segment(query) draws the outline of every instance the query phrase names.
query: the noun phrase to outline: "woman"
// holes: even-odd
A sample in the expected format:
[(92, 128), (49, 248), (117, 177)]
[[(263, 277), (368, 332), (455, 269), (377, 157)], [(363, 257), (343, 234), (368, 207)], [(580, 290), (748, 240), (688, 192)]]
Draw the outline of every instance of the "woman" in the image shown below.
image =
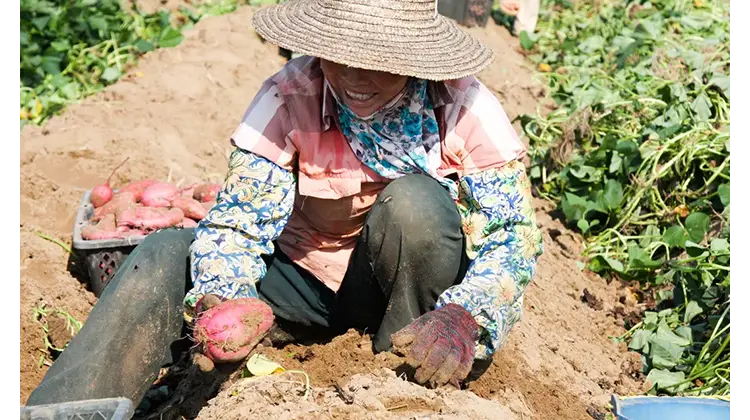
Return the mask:
[[(493, 53), (437, 13), (434, 0), (300, 0), (257, 11), (252, 22), (266, 40), (301, 54), (263, 84), (233, 135), (229, 171), (217, 204), (194, 231), (167, 230), (152, 235), (130, 255), (91, 313), (83, 330), (75, 337), (29, 400), (30, 405), (81, 399), (123, 396), (139, 402), (158, 368), (173, 361), (167, 350), (180, 338), (182, 304), (188, 321), (201, 325), (203, 310), (221, 314), (237, 325), (243, 317), (227, 309), (236, 298), (255, 299), (259, 317), (270, 306), (276, 321), (268, 336), (274, 345), (300, 338), (299, 331), (327, 330), (336, 334), (354, 326), (372, 334), (375, 351), (403, 348), (417, 368), (415, 380), (436, 386), (464, 381), (475, 359), (488, 359), (503, 343), (521, 313), (523, 291), (532, 278), (541, 247), (541, 235), (535, 224), (528, 180), (520, 160), (526, 152), (496, 98), (472, 75), (489, 65)], [(266, 332), (264, 328), (237, 348), (245, 355)], [(213, 363), (227, 362), (209, 344), (202, 349)]]

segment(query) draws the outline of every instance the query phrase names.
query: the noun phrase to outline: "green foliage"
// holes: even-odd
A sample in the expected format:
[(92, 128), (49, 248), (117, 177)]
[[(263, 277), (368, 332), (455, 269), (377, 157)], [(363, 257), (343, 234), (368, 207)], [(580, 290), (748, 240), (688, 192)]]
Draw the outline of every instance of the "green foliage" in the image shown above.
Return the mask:
[(547, 1), (542, 8), (538, 33), (533, 44), (526, 42), (532, 60), (549, 65), (553, 71), (546, 74), (551, 96), (558, 106), (549, 116), (521, 116), (524, 132), (530, 138), (531, 177), (540, 195), (557, 202), (567, 222), (581, 231), (587, 239), (588, 268), (603, 275), (649, 283), (659, 289), (658, 307), (665, 310), (645, 314), (645, 319), (626, 334), (631, 349), (643, 353), (649, 381), (654, 385), (652, 393), (729, 394), (729, 33), (728, 7), (723, 4), (671, 0), (639, 1), (614, 0), (609, 2), (579, 2)]
[(165, 11), (154, 13), (143, 13), (134, 6), (132, 10), (123, 9), (121, 0), (21, 0), (20, 59), (20, 117), (22, 125), (29, 122), (40, 124), (69, 104), (101, 90), (119, 79), (131, 67), (135, 64), (139, 56), (157, 48), (175, 47), (183, 41), (182, 30), (205, 17), (232, 12), (240, 5), (250, 1), (230, 0), (219, 0), (202, 3), (193, 9), (183, 8), (171, 15)]

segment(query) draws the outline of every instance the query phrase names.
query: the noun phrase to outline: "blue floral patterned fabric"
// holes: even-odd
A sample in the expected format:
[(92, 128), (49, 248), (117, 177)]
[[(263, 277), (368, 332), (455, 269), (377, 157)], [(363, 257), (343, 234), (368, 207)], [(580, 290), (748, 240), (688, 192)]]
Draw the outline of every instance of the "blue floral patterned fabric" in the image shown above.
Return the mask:
[(463, 282), (449, 288), (438, 299), (437, 306), (453, 303), (461, 305), (470, 312), (482, 330), (476, 349), (476, 358), (487, 358), (500, 348), (512, 327), (520, 320), (523, 304), (523, 292), (533, 277), (538, 256), (542, 253), (542, 235), (536, 224), (535, 216), (531, 201), (530, 183), (523, 164), (516, 160), (500, 169), (491, 169), (462, 177), (460, 181), (460, 199), (458, 203), (467, 244), (467, 254), (472, 261)]
[(228, 172), (223, 190), (218, 193), (217, 203), (195, 229), (195, 238), (190, 251), (193, 287), (185, 297), (186, 315), (190, 319), (190, 311), (200, 297), (206, 294), (214, 294), (227, 298), (258, 297), (256, 284), (265, 275), (266, 267), (261, 254), (271, 255), (274, 251), (273, 241), (279, 237), (292, 213), (296, 182), (292, 173), (256, 154), (235, 148), (230, 157)]
[(410, 174), (422, 173), (432, 176), (447, 189), (455, 200), (458, 196), (458, 190), (455, 182), (437, 175), (437, 170), (442, 163), (440, 137), (433, 107), (427, 95), (427, 82), (423, 80), (410, 79), (403, 94), (383, 109), (365, 118), (360, 117), (350, 110), (336, 95), (334, 89), (329, 90), (336, 99), (341, 132), (348, 141), (353, 151), (360, 161), (384, 178), (393, 179)]
[[(463, 282), (446, 290), (438, 299), (438, 307), (451, 302), (461, 305), (471, 313), (482, 330), (476, 346), (476, 358), (488, 358), (503, 344), (510, 330), (520, 319), (523, 303), (523, 293), (533, 276), (537, 258), (542, 252), (541, 233), (537, 227), (531, 202), (530, 185), (522, 163), (513, 161), (501, 169), (492, 169), (461, 177), (457, 204), (467, 242), (467, 254), (473, 260)], [(257, 297), (256, 283), (265, 275), (266, 267), (260, 255), (273, 253), (273, 241), (279, 237), (292, 213), (296, 182), (292, 173), (251, 152), (235, 149), (230, 158), (230, 167), (224, 188), (218, 196), (218, 203), (196, 229), (196, 239), (191, 248), (192, 277), (194, 286), (185, 299), (187, 320), (198, 298), (205, 294), (214, 293), (226, 298)]]

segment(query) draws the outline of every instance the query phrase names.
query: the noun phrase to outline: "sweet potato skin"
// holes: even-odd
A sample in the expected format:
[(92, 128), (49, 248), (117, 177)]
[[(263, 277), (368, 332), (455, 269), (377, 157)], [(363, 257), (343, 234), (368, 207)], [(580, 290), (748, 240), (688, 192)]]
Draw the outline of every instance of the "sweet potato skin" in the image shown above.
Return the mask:
[(94, 214), (93, 221), (97, 221), (108, 214), (115, 214), (136, 205), (135, 195), (132, 192), (127, 191), (123, 192), (119, 192), (113, 196), (111, 200), (101, 207), (95, 209)]
[(213, 183), (208, 183), (199, 185), (194, 189), (193, 194), (193, 198), (201, 202), (212, 202), (216, 200), (218, 193), (221, 189), (221, 185)]
[(141, 200), (142, 204), (149, 207), (170, 207), (171, 200), (181, 192), (175, 185), (164, 182), (156, 182), (147, 188), (143, 193)]
[(198, 221), (202, 220), (207, 215), (207, 211), (201, 204), (201, 203), (194, 199), (189, 197), (178, 196), (172, 200), (172, 207), (181, 209), (184, 215), (188, 218)]
[(136, 207), (135, 209), (123, 212), (117, 222), (117, 226), (126, 226), (132, 228), (152, 230), (174, 227), (182, 223), (184, 216), (181, 210), (176, 208), (164, 209), (166, 208), (140, 207)]
[(133, 182), (124, 187), (119, 191), (129, 191), (133, 193), (137, 202), (140, 202), (146, 189), (147, 189), (152, 185), (158, 181), (147, 179), (144, 180)]

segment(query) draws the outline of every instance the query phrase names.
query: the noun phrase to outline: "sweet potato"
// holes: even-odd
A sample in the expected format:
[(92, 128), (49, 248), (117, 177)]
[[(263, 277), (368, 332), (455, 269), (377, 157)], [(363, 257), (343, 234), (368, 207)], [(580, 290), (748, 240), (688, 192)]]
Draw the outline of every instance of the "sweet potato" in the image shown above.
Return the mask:
[(180, 225), (180, 227), (187, 228), (193, 228), (198, 226), (198, 224), (195, 220), (185, 217)]
[(191, 219), (198, 221), (202, 220), (207, 214), (207, 210), (202, 206), (200, 202), (192, 198), (179, 196), (172, 200), (171, 205), (175, 208), (179, 208), (183, 212), (185, 216)]
[(198, 185), (193, 192), (193, 198), (201, 202), (212, 202), (216, 200), (218, 193), (221, 189), (221, 185), (212, 183)]
[(142, 195), (141, 201), (145, 206), (152, 207), (170, 207), (170, 201), (178, 195), (180, 191), (175, 185), (164, 182), (157, 182), (146, 188)]
[(115, 214), (136, 205), (135, 197), (133, 193), (128, 191), (123, 192), (119, 192), (113, 196), (111, 200), (102, 206), (94, 210), (94, 216), (92, 221), (97, 221), (109, 214)]
[(133, 193), (137, 202), (141, 202), (143, 194), (147, 188), (158, 181), (148, 179), (144, 180), (133, 182), (124, 187), (119, 191), (129, 191)]
[(104, 216), (97, 222), (85, 226), (81, 231), (82, 238), (86, 240), (96, 240), (105, 239), (120, 238), (120, 232), (118, 232), (115, 222), (115, 215), (111, 213)]
[(177, 226), (178, 224), (182, 223), (184, 216), (181, 210), (177, 208), (166, 209), (164, 208), (136, 207), (134, 211), (123, 212), (117, 222), (117, 226), (126, 226), (134, 228), (153, 230)]
[(235, 362), (244, 359), (265, 335), (272, 325), (274, 318), (271, 308), (261, 300), (250, 298), (239, 298), (224, 302), (203, 312), (198, 317), (194, 330), (194, 338), (202, 346), (203, 354), (213, 361)]
[(112, 177), (119, 168), (126, 163), (129, 157), (121, 163), (116, 167), (112, 171), (104, 184), (98, 185), (93, 188), (90, 197), (90, 201), (95, 208), (99, 208), (108, 202), (113, 198), (114, 192), (110, 186), (110, 182)]

